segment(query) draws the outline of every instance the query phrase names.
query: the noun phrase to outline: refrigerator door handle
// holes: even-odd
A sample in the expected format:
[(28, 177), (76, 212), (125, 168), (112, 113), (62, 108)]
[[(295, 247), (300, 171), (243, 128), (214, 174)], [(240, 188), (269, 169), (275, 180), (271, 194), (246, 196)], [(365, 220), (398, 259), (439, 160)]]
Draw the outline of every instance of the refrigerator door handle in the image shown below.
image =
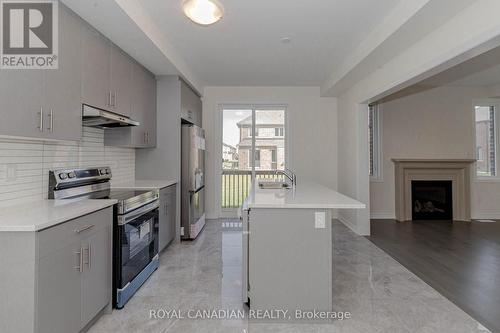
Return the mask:
[(202, 186), (197, 189), (195, 190), (190, 190), (189, 192), (190, 194), (194, 194), (197, 193), (205, 188), (205, 186)]

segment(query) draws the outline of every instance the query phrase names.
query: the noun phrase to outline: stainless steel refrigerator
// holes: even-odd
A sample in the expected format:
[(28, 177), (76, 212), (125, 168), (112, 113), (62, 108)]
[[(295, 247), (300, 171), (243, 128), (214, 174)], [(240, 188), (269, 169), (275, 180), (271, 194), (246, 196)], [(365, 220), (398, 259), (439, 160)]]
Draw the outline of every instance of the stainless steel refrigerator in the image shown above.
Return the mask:
[(204, 227), (205, 223), (205, 181), (204, 177), (205, 169), (205, 134), (203, 129), (197, 126), (189, 124), (182, 124), (181, 159), (182, 159), (181, 168), (181, 237), (184, 239), (195, 239)]

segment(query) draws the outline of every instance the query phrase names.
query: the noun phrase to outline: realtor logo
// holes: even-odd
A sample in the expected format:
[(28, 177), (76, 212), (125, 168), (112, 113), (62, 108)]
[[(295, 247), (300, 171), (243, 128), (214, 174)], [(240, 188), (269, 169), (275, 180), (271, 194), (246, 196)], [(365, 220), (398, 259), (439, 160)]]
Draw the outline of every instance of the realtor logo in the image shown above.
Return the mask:
[(3, 69), (58, 69), (58, 4), (57, 0), (24, 1), (8, 0), (0, 0), (1, 8), (1, 62), (0, 67)]

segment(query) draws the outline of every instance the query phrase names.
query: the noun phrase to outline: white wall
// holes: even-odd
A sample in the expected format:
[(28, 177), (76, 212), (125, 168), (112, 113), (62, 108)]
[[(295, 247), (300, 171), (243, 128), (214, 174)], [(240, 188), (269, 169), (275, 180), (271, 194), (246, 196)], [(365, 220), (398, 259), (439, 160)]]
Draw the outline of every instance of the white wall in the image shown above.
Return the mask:
[[(395, 218), (395, 202), (394, 165), (391, 158), (425, 158), (432, 159), (442, 158), (471, 159), (475, 158), (475, 138), (473, 104), (475, 99), (487, 98), (493, 95), (490, 88), (479, 87), (437, 87), (382, 103), (379, 107), (381, 118), (382, 180), (371, 183), (370, 191), (371, 213), (371, 218)], [(473, 177), (472, 192), (472, 218), (499, 218), (500, 210), (497, 206), (500, 199), (500, 182), (478, 182)]]
[(223, 104), (278, 104), (287, 106), (287, 121), (288, 125), (287, 138), (289, 167), (296, 172), (299, 181), (306, 179), (313, 180), (333, 189), (337, 189), (337, 110), (335, 98), (320, 98), (320, 87), (206, 87), (204, 91), (203, 106), (203, 127), (206, 131), (207, 149), (206, 172), (207, 204), (207, 218), (218, 218), (220, 211), (220, 171), (222, 132), (222, 117), (219, 106)]
[[(395, 54), (392, 59), (383, 63), (378, 62), (376, 70), (364, 77), (349, 88), (338, 94), (339, 160), (339, 190), (365, 203), (370, 206), (370, 186), (367, 168), (368, 168), (366, 130), (367, 132), (366, 111), (362, 103), (369, 101), (374, 101), (418, 82), (433, 75), (500, 45), (500, 23), (495, 17), (500, 7), (500, 2), (493, 0), (479, 0), (445, 21), (442, 25), (426, 35), (415, 43)], [(370, 226), (369, 209), (353, 212), (342, 212), (340, 218), (356, 232), (360, 234), (369, 234)], [(477, 22), (472, 26), (470, 22)], [(481, 20), (476, 19), (481, 16)]]
[(117, 183), (123, 182), (134, 178), (135, 168), (135, 153), (134, 149), (103, 146), (104, 132), (100, 129), (84, 127), (82, 140), (78, 142), (53, 141), (49, 142), (13, 139), (0, 139), (0, 208), (30, 200), (37, 200), (47, 198), (48, 194), (48, 170), (64, 168), (73, 168), (97, 166), (111, 166), (113, 177), (112, 182)]
[(339, 211), (339, 219), (355, 232), (361, 235), (370, 235), (369, 210), (369, 191), (367, 129), (368, 121), (368, 106), (366, 105), (357, 103), (351, 96), (345, 95), (339, 98), (338, 103), (339, 108), (338, 113), (338, 140), (339, 150), (338, 154), (339, 168), (339, 191), (364, 203), (368, 207), (361, 210), (343, 210)]

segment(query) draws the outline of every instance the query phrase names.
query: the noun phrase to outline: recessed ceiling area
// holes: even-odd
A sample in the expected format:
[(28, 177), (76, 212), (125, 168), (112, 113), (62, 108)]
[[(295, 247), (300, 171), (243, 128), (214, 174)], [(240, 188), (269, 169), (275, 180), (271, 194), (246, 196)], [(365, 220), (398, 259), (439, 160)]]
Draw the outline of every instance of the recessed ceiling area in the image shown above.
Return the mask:
[(489, 86), (500, 85), (500, 46), (453, 67), (421, 82), (417, 85), (434, 87), (446, 85), (451, 86)]
[(382, 103), (439, 87), (447, 86), (450, 87), (480, 87), (487, 88), (500, 86), (500, 47), (497, 47), (463, 62), (417, 83), (372, 102)]
[[(139, 3), (171, 45), (204, 85), (226, 86), (320, 86), (354, 49), (382, 20), (400, 1), (396, 0), (379, 0), (375, 1), (353, 0), (315, 0), (290, 2), (289, 0), (259, 0), (245, 1), (223, 0), (224, 16), (221, 21), (206, 27), (200, 26), (192, 22), (182, 13), (182, 1), (144, 0)], [(288, 42), (283, 42), (283, 38), (289, 38)]]

